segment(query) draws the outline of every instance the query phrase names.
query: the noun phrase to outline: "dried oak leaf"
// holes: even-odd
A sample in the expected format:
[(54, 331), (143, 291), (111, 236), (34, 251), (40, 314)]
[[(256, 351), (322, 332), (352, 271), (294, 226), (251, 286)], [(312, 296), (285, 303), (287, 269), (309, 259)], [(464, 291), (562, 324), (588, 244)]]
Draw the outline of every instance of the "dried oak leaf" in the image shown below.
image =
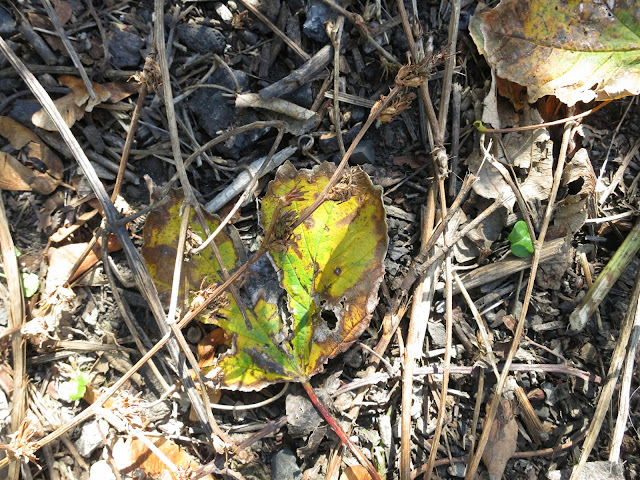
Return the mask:
[[(121, 473), (132, 473), (141, 469), (149, 478), (166, 479), (174, 479), (189, 478), (187, 472), (193, 472), (200, 466), (199, 462), (184, 449), (169, 439), (162, 437), (148, 437), (149, 441), (172, 463), (178, 468), (179, 472), (171, 473), (166, 463), (142, 441), (134, 437), (131, 437), (125, 441), (119, 440), (113, 448), (113, 458), (116, 466)], [(212, 475), (205, 475), (204, 479), (213, 480)]]
[(640, 53), (639, 26), (636, 0), (591, 1), (575, 0), (560, 2), (553, 0), (503, 0), (496, 8), (489, 10), (483, 5), (477, 8), (470, 25), (470, 32), (477, 47), (500, 77), (527, 87), (529, 102), (533, 102), (546, 95), (554, 95), (569, 106), (575, 105), (577, 101), (607, 100), (640, 93)]
[(567, 196), (557, 204), (554, 222), (554, 224), (565, 226), (571, 233), (575, 233), (582, 228), (588, 216), (588, 208), (589, 202), (595, 198), (595, 192), (597, 180), (590, 158), (586, 149), (582, 148), (575, 153), (573, 158), (565, 167), (561, 182), (562, 187), (567, 188), (568, 192)]
[[(86, 86), (82, 79), (68, 75), (64, 75), (59, 78), (59, 83), (70, 88), (72, 92), (54, 101), (67, 126), (72, 126), (88, 112), (92, 111), (95, 106), (108, 101), (112, 103), (116, 103), (138, 91), (138, 87), (135, 83), (111, 82), (103, 84), (91, 83), (96, 98), (91, 98)], [(32, 121), (34, 125), (49, 131), (58, 131), (47, 112), (42, 109), (33, 114)]]

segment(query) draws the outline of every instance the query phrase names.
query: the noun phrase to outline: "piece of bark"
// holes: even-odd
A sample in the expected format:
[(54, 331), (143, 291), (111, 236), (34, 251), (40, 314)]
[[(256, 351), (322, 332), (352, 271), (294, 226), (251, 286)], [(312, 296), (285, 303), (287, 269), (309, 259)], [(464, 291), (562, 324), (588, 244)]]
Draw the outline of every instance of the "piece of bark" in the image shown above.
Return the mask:
[(281, 96), (292, 92), (304, 84), (310, 81), (317, 76), (317, 74), (327, 66), (331, 60), (333, 55), (333, 49), (329, 44), (315, 54), (311, 59), (306, 62), (299, 68), (280, 80), (260, 90), (259, 93), (264, 99), (268, 99)]

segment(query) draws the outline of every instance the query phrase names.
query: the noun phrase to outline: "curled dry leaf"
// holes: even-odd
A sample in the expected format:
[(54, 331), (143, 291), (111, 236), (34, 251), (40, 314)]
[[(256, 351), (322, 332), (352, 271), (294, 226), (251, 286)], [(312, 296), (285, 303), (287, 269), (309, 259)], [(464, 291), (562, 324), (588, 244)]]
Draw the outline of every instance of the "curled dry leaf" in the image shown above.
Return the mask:
[(496, 416), (491, 429), (488, 442), (482, 455), (482, 459), (488, 471), (490, 480), (501, 480), (508, 461), (513, 455), (517, 448), (518, 426), (509, 400), (502, 398), (500, 402)]
[[(25, 126), (8, 117), (2, 116), (0, 120), (0, 136), (4, 137), (16, 151), (20, 151), (21, 158), (34, 166), (30, 167), (22, 163), (14, 156), (6, 152), (0, 152), (0, 188), (5, 190), (32, 191), (44, 194), (50, 194), (56, 189), (62, 179), (63, 165), (59, 158), (38, 136)], [(44, 167), (45, 172), (40, 171), (37, 167)]]
[[(91, 98), (85, 84), (82, 79), (68, 75), (64, 75), (59, 78), (59, 83), (66, 86), (72, 90), (72, 92), (54, 101), (54, 103), (62, 116), (66, 124), (70, 127), (74, 125), (76, 121), (82, 118), (86, 112), (92, 111), (95, 106), (108, 101), (112, 103), (116, 103), (138, 91), (138, 86), (134, 83), (111, 82), (103, 84), (99, 84), (92, 82), (92, 88), (97, 98)], [(35, 126), (50, 131), (58, 131), (47, 113), (41, 109), (32, 115), (32, 121)]]
[(640, 45), (638, 41), (637, 2), (633, 0), (592, 1), (572, 0), (561, 2), (553, 0), (502, 0), (496, 8), (489, 10), (483, 5), (478, 7), (470, 23), (470, 32), (479, 50), (496, 71), (498, 76), (527, 87), (530, 103), (546, 95), (554, 95), (570, 107), (579, 101), (606, 100), (640, 93), (640, 64), (638, 60)]
[[(502, 143), (506, 150), (506, 156), (501, 147), (495, 153), (495, 159), (506, 166), (510, 161), (512, 166), (526, 172), (526, 179), (519, 181), (519, 187), (522, 195), (526, 202), (541, 201), (548, 199), (552, 184), (553, 176), (553, 143), (547, 130), (542, 128), (533, 131), (513, 132), (505, 134)], [(511, 189), (499, 171), (486, 161), (478, 173), (478, 169), (483, 163), (483, 154), (474, 151), (468, 160), (469, 168), (478, 175), (478, 179), (473, 186), (474, 191), (479, 195), (488, 199), (495, 199), (501, 196), (511, 196), (510, 200), (506, 202), (510, 209), (515, 205), (515, 198)], [(520, 117), (521, 126), (541, 123), (542, 119), (536, 110), (526, 107), (524, 112)]]

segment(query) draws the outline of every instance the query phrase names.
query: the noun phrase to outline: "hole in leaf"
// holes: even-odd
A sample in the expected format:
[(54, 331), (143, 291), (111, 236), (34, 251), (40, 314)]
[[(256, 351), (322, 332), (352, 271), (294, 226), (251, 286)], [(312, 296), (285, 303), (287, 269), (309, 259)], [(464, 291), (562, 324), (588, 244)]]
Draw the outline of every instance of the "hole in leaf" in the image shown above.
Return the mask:
[(584, 183), (584, 178), (578, 178), (567, 185), (568, 189), (568, 193), (571, 195), (575, 195), (579, 193)]
[(336, 316), (333, 311), (329, 310), (327, 310), (323, 312), (322, 316), (326, 323), (328, 328), (331, 330), (335, 329), (336, 326), (338, 322), (338, 320)]

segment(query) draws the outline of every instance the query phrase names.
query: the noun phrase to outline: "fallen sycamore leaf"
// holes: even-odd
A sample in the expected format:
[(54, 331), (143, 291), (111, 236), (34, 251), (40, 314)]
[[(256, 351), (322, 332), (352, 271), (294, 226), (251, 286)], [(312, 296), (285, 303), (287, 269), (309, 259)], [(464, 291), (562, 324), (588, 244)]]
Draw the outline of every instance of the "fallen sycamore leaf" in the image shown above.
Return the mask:
[[(142, 254), (163, 303), (168, 304), (173, 278), (181, 221), (181, 208), (184, 197), (182, 191), (170, 191), (170, 201), (155, 209), (149, 214), (145, 222)], [(185, 309), (192, 303), (196, 305), (201, 297), (207, 295), (206, 290), (202, 291), (203, 287), (215, 283), (222, 284), (222, 270), (210, 248), (200, 254), (192, 255), (191, 251), (201, 245), (207, 237), (201, 225), (194, 220), (195, 214), (191, 208), (187, 246), (187, 260), (182, 266), (179, 297)], [(238, 267), (245, 259), (244, 247), (235, 229), (230, 227), (221, 232), (215, 239), (226, 269), (231, 271)], [(223, 307), (227, 315), (241, 314), (237, 304), (231, 295), (224, 293), (221, 300), (216, 302), (216, 314), (219, 307)], [(219, 217), (203, 211), (211, 232), (215, 231), (220, 224)], [(199, 319), (206, 323), (210, 323), (209, 317), (206, 313)]]
[(571, 107), (578, 101), (607, 100), (640, 93), (640, 34), (636, 0), (570, 0), (562, 3), (552, 0), (503, 0), (496, 8), (489, 10), (483, 5), (478, 7), (471, 21), (470, 31), (476, 45), (498, 76), (527, 87), (529, 102), (533, 103), (544, 95), (553, 95)]
[[(219, 325), (234, 336), (236, 349), (220, 359), (218, 367), (223, 375), (225, 387), (249, 390), (261, 388), (275, 381), (306, 381), (321, 369), (328, 359), (347, 349), (363, 332), (377, 303), (377, 291), (384, 273), (383, 260), (387, 250), (388, 238), (380, 187), (374, 187), (369, 177), (357, 167), (349, 174), (347, 180), (333, 189), (333, 195), (339, 198), (325, 202), (294, 230), (282, 249), (274, 248), (270, 253), (288, 296), (288, 305), (291, 316), (290, 321), (284, 323), (275, 305), (260, 301), (250, 316), (251, 322), (222, 320)], [(318, 197), (335, 170), (335, 165), (327, 162), (310, 170), (298, 171), (287, 161), (277, 172), (262, 202), (261, 222), (266, 230), (272, 222), (288, 217), (294, 219)], [(279, 199), (298, 188), (303, 196), (292, 203), (281, 217), (273, 218)], [(331, 312), (326, 317), (328, 322), (323, 319), (323, 310)]]
[[(112, 82), (103, 84), (91, 83), (96, 97), (91, 98), (83, 80), (79, 78), (67, 75), (63, 75), (58, 80), (60, 84), (66, 86), (72, 90), (72, 92), (54, 101), (54, 103), (62, 116), (66, 124), (70, 127), (74, 125), (76, 121), (82, 118), (86, 112), (92, 111), (95, 106), (108, 101), (112, 103), (116, 103), (126, 98), (137, 91), (139, 87), (134, 83)], [(36, 126), (45, 130), (52, 131), (58, 131), (47, 113), (42, 109), (33, 114), (32, 119), (32, 123)]]

